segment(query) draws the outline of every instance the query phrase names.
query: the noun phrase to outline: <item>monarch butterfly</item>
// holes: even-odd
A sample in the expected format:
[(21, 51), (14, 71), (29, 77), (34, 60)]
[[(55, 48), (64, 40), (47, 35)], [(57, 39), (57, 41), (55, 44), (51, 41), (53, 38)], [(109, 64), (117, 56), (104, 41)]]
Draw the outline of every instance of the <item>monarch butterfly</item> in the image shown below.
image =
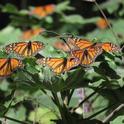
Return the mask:
[(53, 13), (55, 9), (55, 5), (53, 4), (47, 4), (49, 5), (42, 6), (38, 6), (33, 9), (34, 10), (31, 10), (30, 14), (33, 15), (35, 15), (41, 17), (46, 17), (48, 15)]
[(77, 48), (71, 43), (65, 43), (61, 41), (58, 41), (54, 43), (53, 46), (55, 48), (61, 50), (65, 52), (70, 52), (71, 50), (75, 50), (79, 48)]
[(58, 49), (62, 50), (66, 52), (68, 52), (72, 50), (84, 49), (94, 44), (88, 40), (85, 39), (75, 38), (68, 37), (66, 43), (57, 41), (56, 43), (55, 41), (54, 47)]
[(103, 43), (101, 43), (102, 45), (102, 49), (107, 52), (114, 52), (122, 50), (120, 48), (120, 47), (114, 44), (107, 42)]
[(39, 52), (37, 51), (39, 51), (44, 48), (44, 44), (42, 42), (36, 41), (31, 41), (33, 42), (30, 41), (28, 42), (23, 42), (13, 43), (6, 46), (5, 49), (7, 53), (10, 53), (11, 51), (15, 53), (24, 57), (28, 57), (33, 56)]
[(32, 29), (24, 31), (21, 37), (21, 39), (25, 40), (30, 39), (30, 38), (43, 32), (45, 30), (42, 28), (35, 28), (37, 29)]
[(78, 66), (79, 64), (79, 60), (76, 58), (66, 58), (68, 59), (64, 58), (40, 58), (42, 59), (38, 59), (37, 62), (39, 64), (46, 65), (51, 68), (54, 73), (57, 74), (57, 75), (68, 71), (74, 67)]
[(6, 77), (12, 74), (13, 72), (14, 71), (19, 68), (23, 66), (22, 61), (18, 59), (14, 58), (0, 58), (0, 77), (3, 78), (1, 77)]
[(78, 58), (80, 61), (80, 65), (85, 66), (87, 66), (91, 64), (95, 61), (96, 57), (100, 55), (101, 54), (103, 50), (101, 49), (101, 45), (95, 44), (91, 46), (86, 49), (82, 50), (76, 50), (71, 52), (72, 55), (71, 56)]
[[(84, 49), (85, 49), (93, 45), (94, 43), (91, 42), (91, 41), (83, 39), (75, 38), (68, 38), (67, 42), (68, 44), (71, 43), (74, 45), (76, 46), (74, 47), (76, 47), (83, 50)], [(103, 43), (96, 43), (94, 44), (98, 44), (102, 46), (101, 48), (105, 51), (108, 52), (115, 52), (120, 50), (120, 47), (116, 45), (109, 42), (105, 42)]]

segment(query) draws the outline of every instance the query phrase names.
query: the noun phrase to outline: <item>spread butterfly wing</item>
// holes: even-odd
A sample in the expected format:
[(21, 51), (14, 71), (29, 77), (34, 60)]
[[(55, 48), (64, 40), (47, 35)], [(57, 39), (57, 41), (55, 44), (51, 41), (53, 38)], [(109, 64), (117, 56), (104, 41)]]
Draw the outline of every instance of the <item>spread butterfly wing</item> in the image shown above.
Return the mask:
[(74, 45), (71, 43), (65, 43), (61, 41), (58, 41), (53, 44), (54, 48), (61, 50), (65, 52), (70, 52), (72, 50), (76, 49)]
[(79, 61), (77, 59), (73, 58), (63, 59), (65, 58), (41, 58), (43, 59), (38, 59), (37, 62), (39, 64), (46, 65), (51, 68), (54, 73), (58, 74), (68, 71), (72, 68), (78, 65), (79, 63)]
[(76, 38), (68, 38), (67, 42), (68, 44), (72, 44), (76, 47), (80, 49), (84, 49), (89, 47), (93, 45), (93, 43), (88, 40), (84, 39)]
[(36, 41), (31, 42), (29, 41), (30, 42), (25, 42), (13, 43), (6, 46), (6, 48), (5, 48), (7, 53), (13, 52), (19, 55), (26, 57), (33, 56), (42, 49), (44, 48), (44, 44), (42, 42)]
[(0, 77), (6, 77), (12, 74), (14, 70), (15, 71), (18, 67), (19, 68), (23, 66), (22, 61), (14, 58), (7, 58), (9, 59), (5, 58), (0, 58)]
[(120, 48), (120, 47), (114, 44), (107, 42), (103, 43), (102, 44), (102, 49), (107, 52), (114, 52), (122, 50)]
[(72, 50), (76, 50), (81, 49), (81, 50), (89, 47), (93, 45), (93, 43), (88, 40), (85, 39), (75, 38), (68, 37), (66, 42), (66, 40), (65, 39), (66, 43), (62, 42), (55, 42), (54, 47), (58, 49), (62, 50), (66, 52), (70, 52)]
[(80, 65), (85, 66), (87, 66), (91, 64), (95, 61), (96, 57), (102, 53), (102, 48), (99, 46), (100, 47), (96, 46), (92, 46), (84, 50), (80, 50), (72, 51), (72, 56), (73, 56), (79, 59), (80, 61)]

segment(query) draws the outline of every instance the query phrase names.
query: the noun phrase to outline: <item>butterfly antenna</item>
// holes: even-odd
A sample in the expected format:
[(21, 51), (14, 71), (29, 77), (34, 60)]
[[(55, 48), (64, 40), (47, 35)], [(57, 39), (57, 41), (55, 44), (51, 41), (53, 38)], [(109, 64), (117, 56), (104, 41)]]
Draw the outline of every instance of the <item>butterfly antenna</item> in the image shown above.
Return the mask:
[(83, 1), (91, 2), (95, 3), (96, 7), (97, 7), (104, 18), (106, 23), (110, 29), (112, 33), (115, 37), (115, 40), (118, 41), (119, 40), (111, 25), (106, 16), (102, 9), (101, 10), (100, 5), (95, 1), (97, 0), (85, 0)]
[(44, 32), (50, 33), (56, 35), (57, 36), (61, 36), (61, 34), (57, 33), (58, 32), (48, 30), (44, 30)]
[(65, 44), (67, 45), (70, 50), (71, 51), (72, 51), (71, 47), (69, 45), (66, 40), (62, 37), (59, 38), (62, 39)]
[(66, 33), (60, 34), (54, 31), (49, 30), (45, 30), (40, 34), (46, 33), (44, 32), (50, 33), (55, 35), (55, 37), (63, 38), (74, 37), (74, 35), (70, 33)]

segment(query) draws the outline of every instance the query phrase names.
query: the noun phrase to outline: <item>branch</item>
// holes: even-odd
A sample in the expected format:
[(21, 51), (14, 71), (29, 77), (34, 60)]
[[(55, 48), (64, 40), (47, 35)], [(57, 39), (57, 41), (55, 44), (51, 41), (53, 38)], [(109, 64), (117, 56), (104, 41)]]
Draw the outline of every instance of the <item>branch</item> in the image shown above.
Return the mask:
[(12, 118), (7, 116), (3, 116), (4, 118), (18, 123), (23, 124), (31, 124), (26, 122), (25, 122)]
[(112, 117), (116, 114), (117, 114), (117, 112), (121, 110), (123, 107), (124, 109), (124, 104), (122, 104), (120, 105), (109, 114), (102, 122), (105, 123), (109, 121), (109, 119), (110, 121)]

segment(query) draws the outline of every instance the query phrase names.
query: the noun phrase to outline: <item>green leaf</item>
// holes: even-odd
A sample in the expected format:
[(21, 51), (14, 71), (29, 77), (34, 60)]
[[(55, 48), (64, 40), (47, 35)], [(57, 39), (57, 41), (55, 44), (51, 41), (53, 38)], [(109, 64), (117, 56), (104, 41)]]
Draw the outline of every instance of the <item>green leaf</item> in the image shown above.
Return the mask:
[(70, 1), (69, 3), (69, 1), (65, 1), (63, 2), (62, 2), (56, 5), (55, 12), (60, 13), (61, 13), (66, 10), (74, 10), (74, 8), (69, 6)]
[(18, 11), (16, 7), (16, 6), (13, 5), (9, 3), (6, 4), (6, 5), (2, 7), (2, 11), (4, 12), (13, 13), (17, 13)]
[(39, 123), (44, 124), (54, 124), (54, 122), (50, 120), (54, 120), (58, 118), (57, 117), (55, 113), (56, 112), (54, 112), (47, 108), (43, 107), (42, 108), (38, 108), (34, 111), (31, 112), (29, 116), (29, 120), (31, 121), (35, 121), (34, 120)]
[(124, 115), (120, 115), (122, 116), (119, 116), (109, 123), (112, 124), (123, 124), (124, 122)]

